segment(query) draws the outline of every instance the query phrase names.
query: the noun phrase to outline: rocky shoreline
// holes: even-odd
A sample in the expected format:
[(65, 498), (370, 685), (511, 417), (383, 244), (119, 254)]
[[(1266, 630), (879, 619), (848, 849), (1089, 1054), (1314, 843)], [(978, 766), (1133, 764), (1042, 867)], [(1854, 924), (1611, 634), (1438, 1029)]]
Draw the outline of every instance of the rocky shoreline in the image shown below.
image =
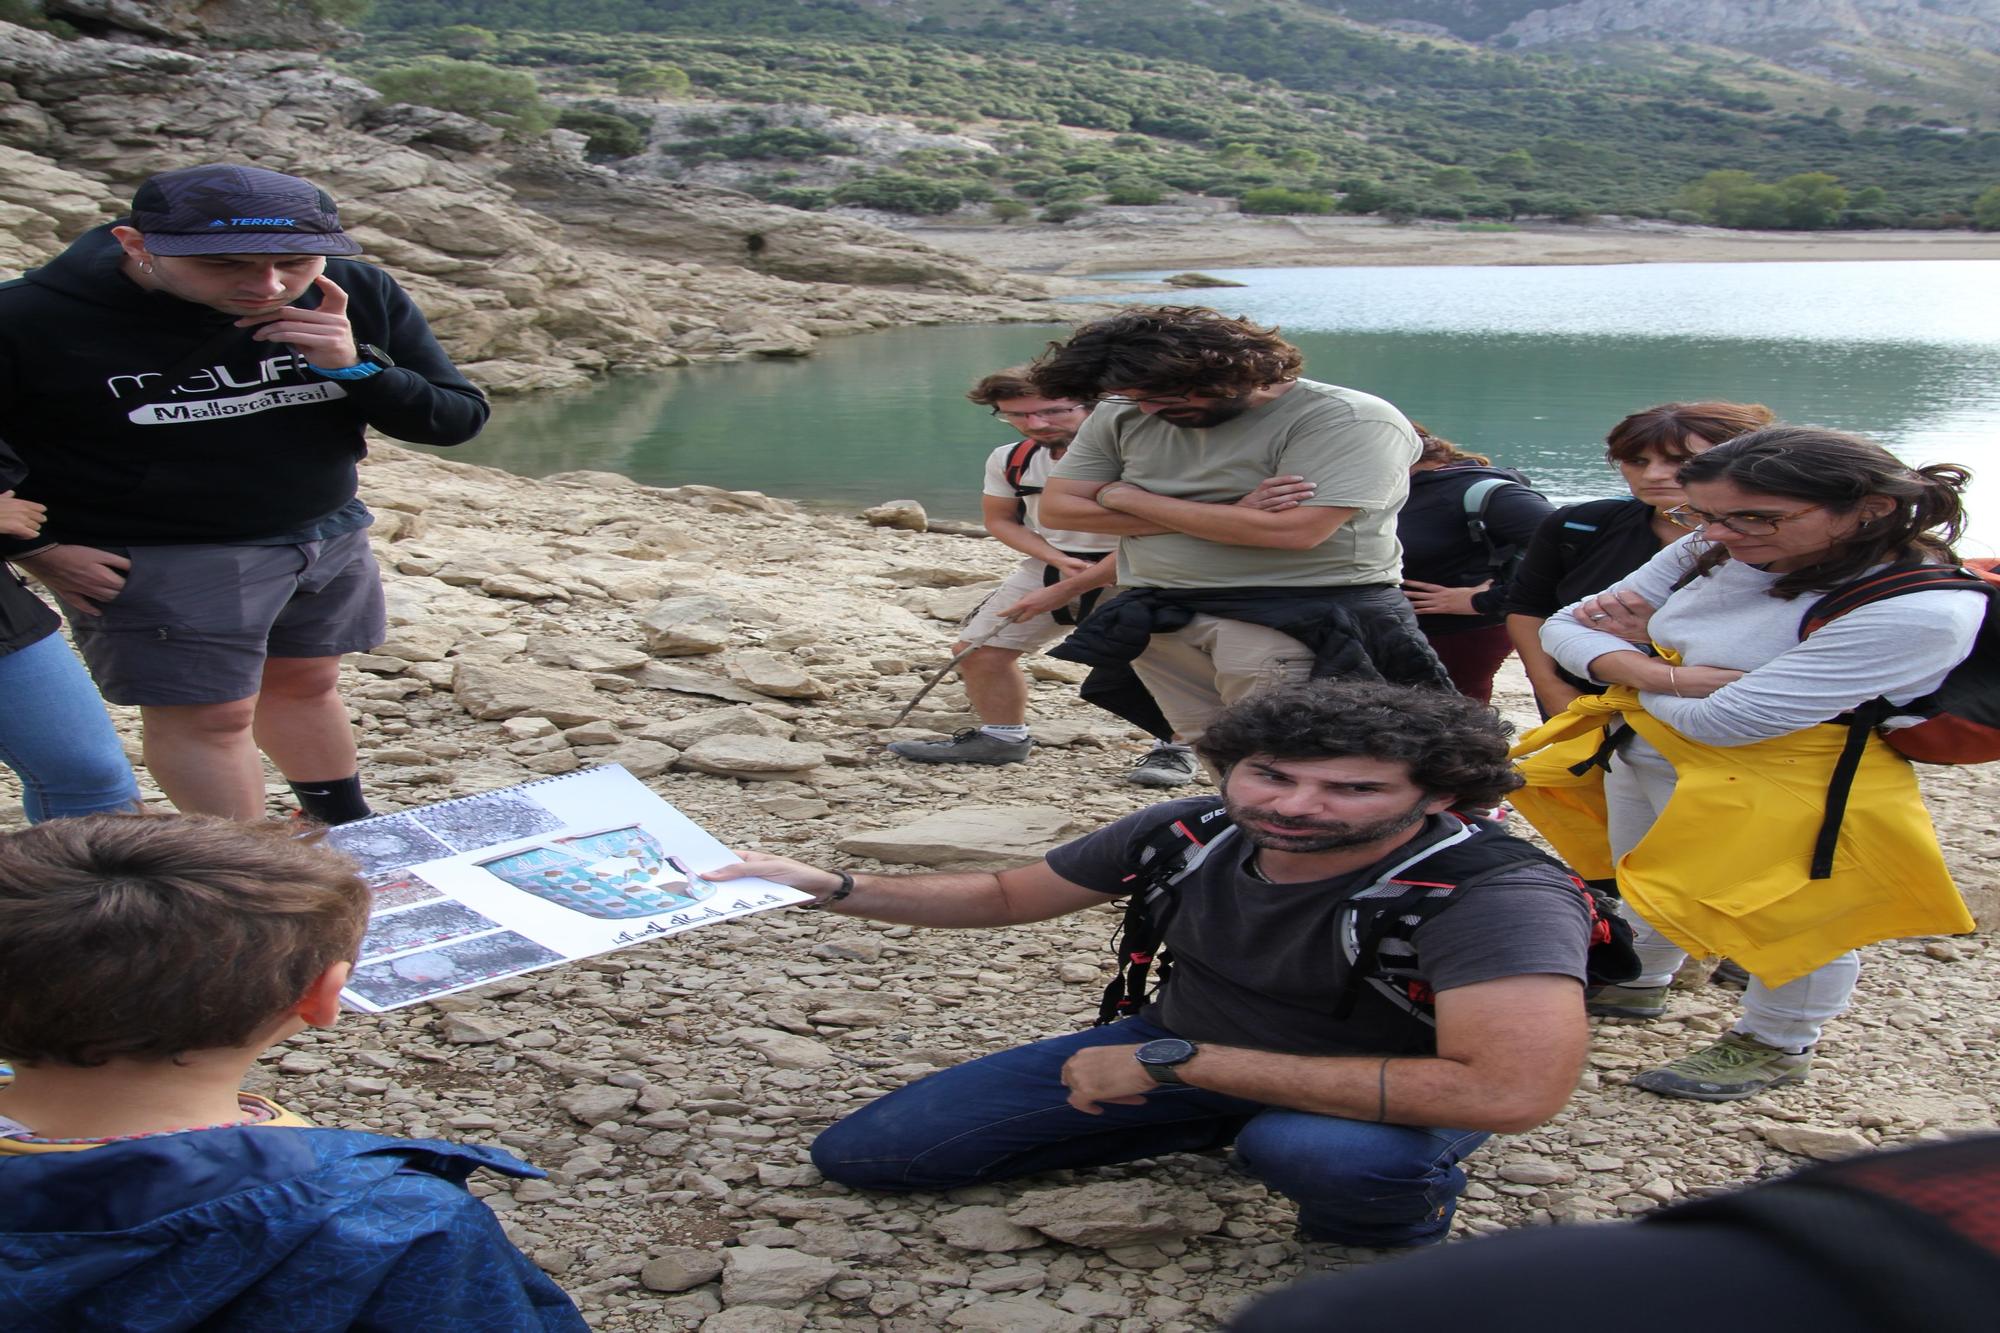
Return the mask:
[[(759, 1333), (807, 1330), (1185, 1333), (1214, 1328), (1247, 1297), (1304, 1273), (1287, 1204), (1212, 1156), (1190, 1156), (935, 1196), (867, 1197), (819, 1182), (805, 1155), (814, 1132), (852, 1106), (935, 1067), (1089, 1021), (1108, 961), (1109, 912), (994, 933), (927, 933), (783, 909), (299, 1037), (270, 1055), (252, 1083), (325, 1124), (498, 1143), (551, 1170), (549, 1182), (477, 1183), (521, 1245), (575, 1294), (597, 1329)], [(999, 865), (1145, 804), (1148, 794), (1115, 781), (1144, 740), (1074, 701), (1069, 665), (1035, 661), (1038, 752), (1031, 764), (963, 773), (906, 766), (880, 752), (884, 725), (941, 659), (957, 612), (1003, 574), (1013, 558), (994, 542), (873, 526), (751, 493), (642, 486), (611, 474), (573, 473), (540, 482), (383, 445), (363, 470), (392, 607), (390, 641), (353, 663), (346, 687), (361, 732), (369, 800), (385, 812), (603, 762), (620, 762), (727, 843), (853, 866)], [(1808, 1085), (1725, 1107), (1666, 1101), (1626, 1088), (1627, 1075), (1721, 1030), (1733, 995), (1707, 987), (1678, 992), (1664, 1021), (1599, 1025), (1588, 1071), (1570, 1108), (1541, 1130), (1497, 1140), (1474, 1158), (1460, 1234), (1561, 1220), (1614, 1219), (1833, 1154), (1995, 1125), (2000, 1101), (2000, 951), (1985, 935), (1870, 948), (1855, 1011), (1832, 1028)], [(1991, 769), (1930, 769), (1924, 776), (1952, 868), (1991, 922), (2000, 857), (1982, 799)], [(944, 684), (911, 721), (939, 731), (967, 722), (961, 690)], [(1531, 717), (1519, 675), (1509, 670), (1503, 704), (1517, 722)]]

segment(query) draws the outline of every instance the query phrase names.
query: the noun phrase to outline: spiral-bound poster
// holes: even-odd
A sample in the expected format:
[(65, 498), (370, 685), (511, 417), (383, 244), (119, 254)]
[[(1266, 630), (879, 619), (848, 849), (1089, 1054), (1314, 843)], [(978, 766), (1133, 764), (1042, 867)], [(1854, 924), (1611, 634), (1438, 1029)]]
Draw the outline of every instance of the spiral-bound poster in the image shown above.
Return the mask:
[(618, 766), (603, 766), (340, 826), (327, 833), (327, 844), (356, 859), (376, 896), (369, 929), (343, 1000), (358, 1011), (379, 1012), (651, 939), (810, 899), (808, 894), (760, 878), (713, 882), (703, 874), (736, 860), (720, 843)]

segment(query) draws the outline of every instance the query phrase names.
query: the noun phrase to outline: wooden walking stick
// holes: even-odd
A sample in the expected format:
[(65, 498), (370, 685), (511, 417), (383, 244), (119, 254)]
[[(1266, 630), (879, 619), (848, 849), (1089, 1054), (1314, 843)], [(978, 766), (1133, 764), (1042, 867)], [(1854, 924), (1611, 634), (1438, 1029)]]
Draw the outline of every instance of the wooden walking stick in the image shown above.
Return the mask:
[(892, 728), (901, 724), (923, 698), (971, 653), (984, 646), (1010, 623), (1003, 621), (1000, 625), (968, 643), (967, 647), (956, 655), (940, 669), (928, 678), (920, 689), (887, 726)]

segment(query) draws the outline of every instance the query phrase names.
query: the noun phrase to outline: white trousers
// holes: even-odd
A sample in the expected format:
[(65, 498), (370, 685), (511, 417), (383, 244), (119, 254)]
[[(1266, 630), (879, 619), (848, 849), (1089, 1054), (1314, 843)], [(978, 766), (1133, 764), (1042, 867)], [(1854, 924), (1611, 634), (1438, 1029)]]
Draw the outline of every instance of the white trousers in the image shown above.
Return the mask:
[[(1824, 1023), (1846, 1010), (1859, 976), (1859, 955), (1852, 950), (1783, 986), (1771, 987), (1752, 976), (1735, 1031), (1768, 1045), (1792, 1051), (1807, 1050), (1819, 1040)], [(1673, 793), (1676, 777), (1672, 764), (1640, 737), (1632, 736), (1613, 758), (1605, 783), (1610, 848), (1614, 862), (1635, 846), (1652, 826)], [(1627, 907), (1626, 913), (1634, 926), (1642, 974), (1628, 985), (1635, 988), (1667, 985), (1688, 955)]]

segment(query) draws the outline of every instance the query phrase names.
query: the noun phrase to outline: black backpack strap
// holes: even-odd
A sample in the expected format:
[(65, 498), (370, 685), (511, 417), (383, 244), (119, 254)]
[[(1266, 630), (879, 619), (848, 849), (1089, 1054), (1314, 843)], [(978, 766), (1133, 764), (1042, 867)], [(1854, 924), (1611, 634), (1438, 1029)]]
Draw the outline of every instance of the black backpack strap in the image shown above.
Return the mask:
[(1833, 859), (1853, 782), (1869, 738), (1886, 715), (1879, 706), (1880, 700), (1845, 715), (1847, 734), (1834, 768), (1823, 804), (1823, 818), (1814, 846), (1809, 871), (1809, 880), (1830, 879)]
[[(1894, 597), (1930, 590), (1973, 589), (1985, 593), (2000, 606), (2000, 593), (1991, 582), (1958, 566), (1903, 563), (1859, 577), (1827, 593), (1811, 605), (1801, 618), (1799, 630), (1801, 641), (1836, 618), (1865, 606)], [(1815, 840), (1808, 879), (1818, 880), (1830, 878), (1840, 830), (1854, 780), (1869, 737), (1899, 709), (1880, 696), (1837, 719), (1848, 727), (1847, 735), (1828, 785), (1821, 827)]]
[[(1590, 918), (1587, 971), (1591, 983), (1625, 982), (1640, 974), (1630, 925), (1602, 895), (1543, 850), (1507, 835), (1476, 829), (1429, 846), (1415, 858), (1393, 866), (1343, 904), (1339, 935), (1350, 969), (1333, 1011), (1334, 1018), (1349, 1017), (1363, 985), (1372, 988), (1419, 1023), (1435, 1026), (1432, 996), (1422, 978), (1413, 939), (1422, 926), (1464, 898), (1464, 891), (1529, 865), (1543, 865), (1560, 873), (1582, 897)], [(1428, 879), (1422, 862), (1461, 847), (1478, 854), (1484, 864), (1454, 880), (1445, 870)]]
[(1157, 963), (1158, 974), (1153, 991), (1164, 985), (1171, 970), (1171, 959), (1160, 947), (1177, 901), (1176, 886), (1202, 864), (1209, 852), (1235, 829), (1219, 800), (1211, 806), (1160, 823), (1138, 839), (1124, 881), (1132, 887), (1120, 929), (1115, 973), (1101, 996), (1096, 1025), (1104, 1025), (1136, 1014), (1148, 999), (1147, 980)]
[(1874, 602), (1912, 593), (1935, 590), (1974, 589), (1992, 596), (2000, 595), (1992, 582), (1958, 566), (1900, 564), (1861, 577), (1830, 591), (1810, 606), (1801, 619), (1798, 636), (1803, 639), (1832, 620)]
[(1590, 756), (1568, 767), (1569, 773), (1581, 777), (1594, 767), (1603, 769), (1608, 773), (1611, 758), (1630, 742), (1635, 733), (1619, 720), (1615, 719), (1606, 728), (1603, 739)]
[(1458, 829), (1382, 869), (1372, 883), (1346, 898), (1337, 915), (1336, 935), (1348, 963), (1347, 977), (1331, 1011), (1336, 1021), (1350, 1017), (1363, 983), (1371, 985), (1412, 1016), (1427, 1024), (1434, 1021), (1418, 1000), (1401, 991), (1380, 974), (1382, 948), (1391, 938), (1407, 941), (1417, 927), (1450, 905), (1460, 884), (1400, 879), (1440, 852), (1465, 844), (1482, 835), (1478, 826), (1466, 820)]
[[(1079, 624), (1090, 615), (1106, 591), (1103, 587), (1087, 589), (1074, 603), (1077, 609), (1073, 614), (1067, 606), (1056, 607), (1050, 614), (1059, 625), (1072, 626)], [(1066, 577), (1056, 565), (1044, 565), (1042, 580), (1044, 588), (1049, 587)]]

